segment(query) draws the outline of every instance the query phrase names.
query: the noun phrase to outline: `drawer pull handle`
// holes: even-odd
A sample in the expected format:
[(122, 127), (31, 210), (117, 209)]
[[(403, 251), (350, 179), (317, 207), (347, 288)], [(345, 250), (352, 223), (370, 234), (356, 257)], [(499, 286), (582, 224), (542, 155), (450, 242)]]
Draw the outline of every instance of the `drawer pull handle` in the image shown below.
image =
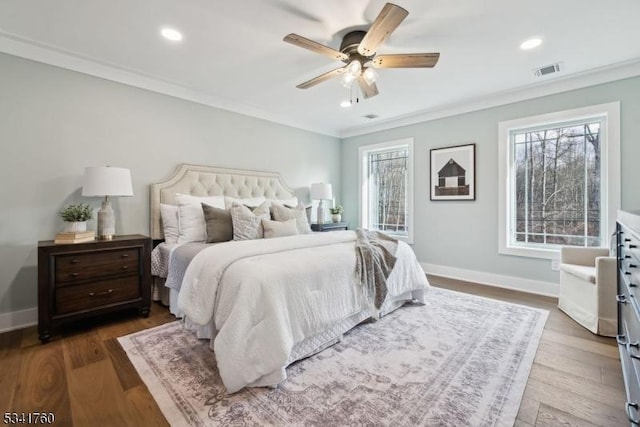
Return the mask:
[(122, 254), (122, 258), (126, 258), (129, 257), (129, 254), (125, 253), (126, 254)]
[(625, 242), (629, 242), (632, 240), (628, 238), (625, 238), (624, 240)]
[(126, 269), (125, 270), (129, 268), (129, 266), (128, 265), (124, 265), (123, 264), (122, 269)]
[(626, 336), (624, 335), (617, 335), (616, 338), (617, 343), (622, 346), (626, 346), (627, 342), (626, 340)]
[(630, 249), (634, 249), (637, 248), (637, 245), (630, 244), (629, 247)]
[(626, 295), (622, 294), (616, 296), (616, 299), (618, 303), (627, 304)]
[(78, 275), (78, 273), (76, 272), (74, 272), (72, 273), (71, 274), (72, 277), (77, 277)]
[(627, 275), (631, 275), (631, 272), (627, 271), (625, 271), (624, 274)]
[(74, 259), (72, 260), (71, 261), (72, 264), (76, 264), (80, 261), (78, 259)]
[(629, 268), (637, 268), (637, 265), (633, 264), (629, 264)]
[(102, 292), (97, 293), (91, 292), (89, 294), (90, 297), (94, 297), (105, 296), (112, 294), (114, 291), (113, 289), (109, 289), (109, 290)]
[(631, 414), (631, 408), (633, 408), (637, 413), (639, 407), (638, 403), (632, 402), (627, 402), (626, 405), (626, 412), (629, 420), (632, 424), (636, 425), (640, 425), (640, 422), (636, 419), (633, 418)]
[(637, 286), (637, 285), (632, 283), (629, 283), (629, 287), (632, 288), (638, 287)]

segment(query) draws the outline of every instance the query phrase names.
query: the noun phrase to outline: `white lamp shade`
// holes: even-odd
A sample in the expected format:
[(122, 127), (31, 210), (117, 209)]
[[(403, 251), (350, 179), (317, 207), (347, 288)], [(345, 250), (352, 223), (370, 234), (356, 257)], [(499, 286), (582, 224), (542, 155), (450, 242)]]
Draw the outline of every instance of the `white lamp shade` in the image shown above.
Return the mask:
[(311, 199), (318, 200), (329, 200), (333, 198), (332, 192), (332, 188), (331, 184), (323, 183), (312, 183), (310, 193)]
[(86, 167), (83, 180), (83, 185), (82, 196), (133, 196), (131, 174), (129, 169), (116, 167), (104, 166), (98, 167)]

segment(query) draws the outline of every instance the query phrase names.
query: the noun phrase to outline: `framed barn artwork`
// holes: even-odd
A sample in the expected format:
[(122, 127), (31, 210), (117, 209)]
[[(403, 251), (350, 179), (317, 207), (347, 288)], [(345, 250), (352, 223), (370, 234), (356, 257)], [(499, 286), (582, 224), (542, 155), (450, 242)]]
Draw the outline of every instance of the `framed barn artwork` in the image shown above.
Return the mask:
[(475, 200), (476, 185), (475, 180), (475, 143), (463, 145), (431, 149), (430, 154), (430, 199), (434, 201), (446, 200), (450, 201), (455, 200)]

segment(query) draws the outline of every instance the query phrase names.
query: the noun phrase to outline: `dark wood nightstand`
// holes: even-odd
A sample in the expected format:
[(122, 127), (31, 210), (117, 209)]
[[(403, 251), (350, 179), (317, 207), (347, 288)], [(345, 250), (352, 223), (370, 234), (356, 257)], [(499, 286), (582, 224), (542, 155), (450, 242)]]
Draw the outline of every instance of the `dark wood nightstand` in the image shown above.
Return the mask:
[(340, 222), (336, 223), (330, 222), (331, 223), (315, 224), (311, 224), (312, 231), (324, 232), (342, 230), (347, 230), (349, 224), (346, 222)]
[(49, 341), (52, 331), (63, 323), (127, 308), (138, 308), (143, 316), (148, 316), (151, 302), (151, 238), (141, 235), (121, 235), (107, 241), (98, 240), (86, 243), (68, 244), (56, 244), (52, 241), (39, 241), (38, 246), (38, 327), (39, 339), (44, 343)]

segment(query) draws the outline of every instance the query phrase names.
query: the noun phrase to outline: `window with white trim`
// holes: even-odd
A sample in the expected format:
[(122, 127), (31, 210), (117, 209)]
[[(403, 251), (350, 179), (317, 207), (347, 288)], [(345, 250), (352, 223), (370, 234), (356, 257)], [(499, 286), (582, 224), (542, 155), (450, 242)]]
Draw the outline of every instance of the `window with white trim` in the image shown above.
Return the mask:
[(561, 246), (605, 247), (609, 245), (609, 240), (619, 203), (619, 103), (611, 103), (499, 123), (500, 141), (499, 153), (500, 159), (499, 187), (500, 219), (500, 253), (546, 258), (555, 258)]
[(362, 227), (374, 230), (379, 230), (411, 243), (413, 242), (413, 138), (384, 143), (364, 146), (359, 147), (360, 169), (360, 223)]

